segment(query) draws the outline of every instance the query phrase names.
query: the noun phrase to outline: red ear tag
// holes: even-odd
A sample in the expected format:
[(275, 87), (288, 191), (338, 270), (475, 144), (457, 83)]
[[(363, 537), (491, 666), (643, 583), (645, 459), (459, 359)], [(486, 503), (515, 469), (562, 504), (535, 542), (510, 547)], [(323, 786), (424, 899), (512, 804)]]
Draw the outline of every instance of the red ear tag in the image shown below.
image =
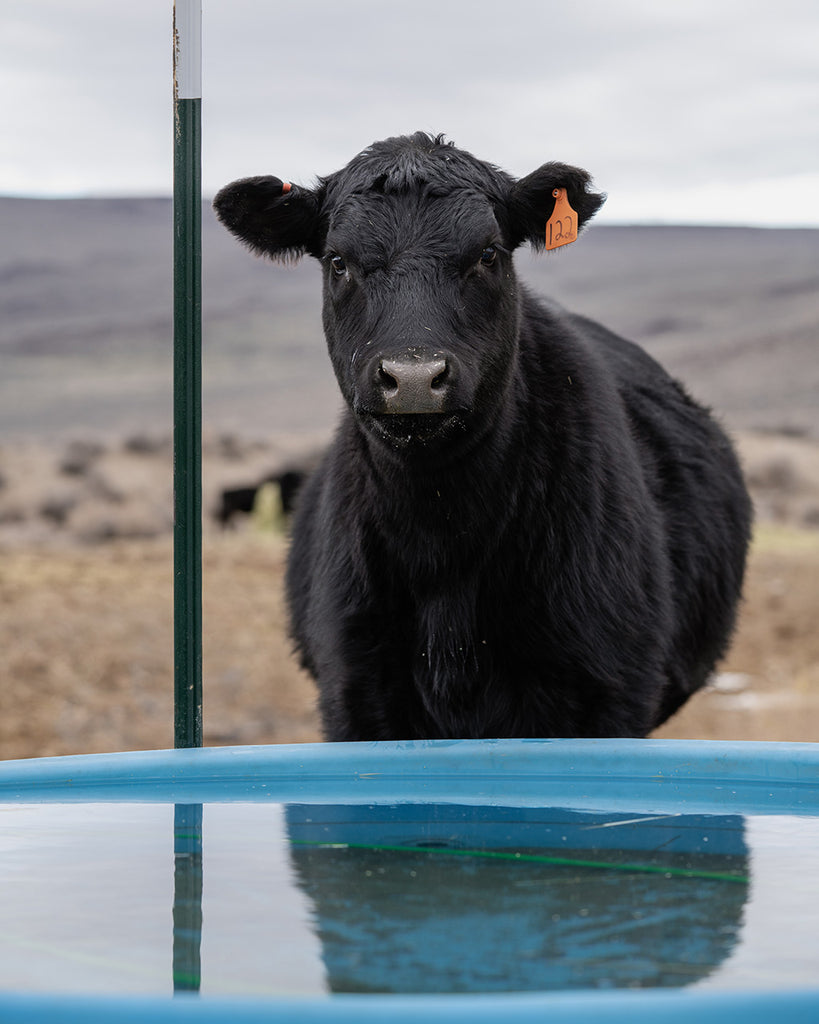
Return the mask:
[(286, 194), (291, 191), (292, 187), (291, 183), (287, 182), (282, 182), (282, 194)]
[(546, 226), (545, 247), (548, 251), (570, 243), (577, 239), (578, 218), (576, 213), (570, 205), (565, 188), (555, 188), (552, 193), (555, 198), (554, 208)]

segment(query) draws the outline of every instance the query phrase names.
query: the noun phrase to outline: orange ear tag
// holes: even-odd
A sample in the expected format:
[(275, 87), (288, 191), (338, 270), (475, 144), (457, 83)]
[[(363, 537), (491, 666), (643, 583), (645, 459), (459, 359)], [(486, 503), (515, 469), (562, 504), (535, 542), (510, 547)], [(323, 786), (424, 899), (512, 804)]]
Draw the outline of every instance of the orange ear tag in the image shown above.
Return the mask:
[(578, 218), (576, 213), (570, 205), (565, 188), (555, 188), (552, 193), (555, 198), (554, 208), (546, 226), (545, 249), (550, 250), (571, 243), (577, 239)]

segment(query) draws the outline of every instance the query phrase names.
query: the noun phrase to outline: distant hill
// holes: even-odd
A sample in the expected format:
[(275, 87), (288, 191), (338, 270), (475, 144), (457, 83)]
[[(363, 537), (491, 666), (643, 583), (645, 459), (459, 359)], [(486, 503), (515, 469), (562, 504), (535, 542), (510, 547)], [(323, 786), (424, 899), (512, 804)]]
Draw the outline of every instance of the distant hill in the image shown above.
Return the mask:
[[(518, 270), (533, 288), (641, 343), (733, 427), (791, 432), (819, 438), (819, 231), (724, 228), (592, 226), (577, 244), (548, 256), (518, 255)], [(35, 200), (0, 198), (0, 436), (114, 434), (137, 430), (169, 430), (171, 418), (172, 332), (172, 207), (168, 199)], [(256, 436), (329, 430), (339, 400), (320, 333), (320, 274), (311, 259), (294, 268), (281, 268), (250, 256), (218, 224), (206, 205), (203, 217), (203, 345), (204, 417), (208, 429)]]

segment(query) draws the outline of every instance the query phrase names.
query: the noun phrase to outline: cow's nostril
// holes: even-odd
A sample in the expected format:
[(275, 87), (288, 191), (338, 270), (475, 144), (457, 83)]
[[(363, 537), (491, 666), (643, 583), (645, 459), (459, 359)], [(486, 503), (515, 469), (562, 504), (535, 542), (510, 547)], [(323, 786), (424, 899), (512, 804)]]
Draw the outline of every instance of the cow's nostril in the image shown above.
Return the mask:
[(378, 368), (378, 382), (385, 394), (395, 393), (398, 388), (398, 380), (384, 368), (382, 363)]
[(442, 370), (433, 377), (430, 385), (433, 391), (440, 390), (446, 387), (449, 374), (449, 366), (445, 363)]

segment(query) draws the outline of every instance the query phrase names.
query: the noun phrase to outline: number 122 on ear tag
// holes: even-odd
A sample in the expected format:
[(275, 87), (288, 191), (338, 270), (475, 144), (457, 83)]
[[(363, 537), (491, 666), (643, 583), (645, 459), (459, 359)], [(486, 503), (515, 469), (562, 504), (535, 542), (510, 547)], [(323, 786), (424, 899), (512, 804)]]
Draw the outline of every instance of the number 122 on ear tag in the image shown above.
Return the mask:
[(545, 247), (548, 251), (570, 243), (577, 239), (578, 218), (576, 213), (569, 203), (565, 188), (555, 188), (552, 193), (555, 199), (554, 208), (546, 226)]

